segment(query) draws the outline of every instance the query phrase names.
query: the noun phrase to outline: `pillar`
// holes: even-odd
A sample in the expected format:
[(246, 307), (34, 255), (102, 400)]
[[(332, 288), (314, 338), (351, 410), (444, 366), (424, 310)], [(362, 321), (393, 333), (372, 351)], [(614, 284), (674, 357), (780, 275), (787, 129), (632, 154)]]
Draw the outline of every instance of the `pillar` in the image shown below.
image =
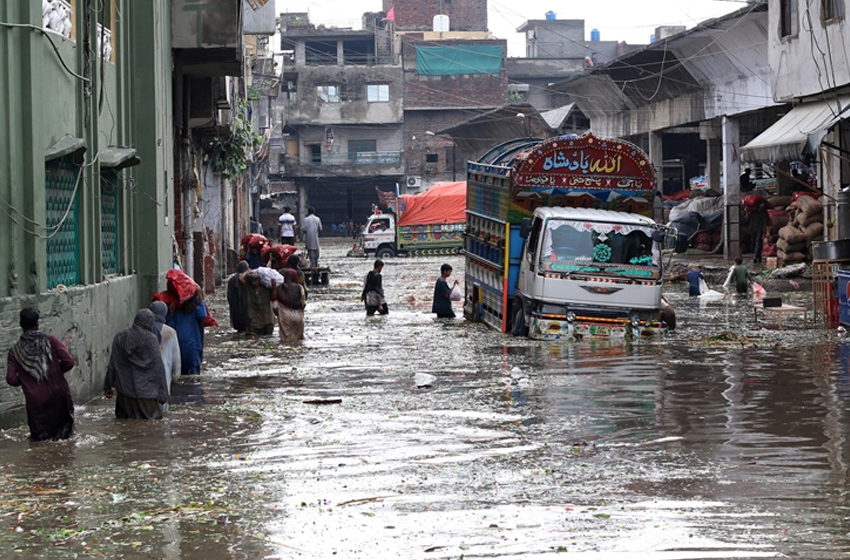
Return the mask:
[(737, 120), (724, 116), (722, 120), (722, 169), (724, 180), (723, 200), (724, 206), (723, 230), (724, 234), (724, 258), (731, 259), (741, 255), (740, 238), (740, 162), (737, 156), (739, 149), (739, 129)]
[[(818, 184), (825, 195), (822, 199), (824, 208), (824, 235), (822, 239), (832, 241), (840, 239), (847, 239), (846, 235), (850, 228), (850, 224), (846, 223), (848, 217), (843, 204), (840, 206), (835, 203), (839, 201), (846, 203), (847, 199), (844, 194), (839, 196), (842, 186), (842, 167), (847, 165), (846, 156), (837, 150), (845, 149), (841, 142), (843, 136), (832, 129), (824, 139), (824, 143), (819, 146), (819, 162), (816, 167), (818, 175)], [(830, 144), (836, 148), (829, 147), (825, 144)], [(842, 212), (837, 212), (840, 207)], [(820, 241), (820, 238), (813, 241)]]
[(658, 193), (653, 200), (653, 219), (658, 223), (663, 223), (664, 221), (662, 200), (661, 196), (663, 188), (663, 140), (662, 132), (653, 132), (648, 133), (648, 154), (650, 163), (655, 171), (658, 179), (657, 188)]

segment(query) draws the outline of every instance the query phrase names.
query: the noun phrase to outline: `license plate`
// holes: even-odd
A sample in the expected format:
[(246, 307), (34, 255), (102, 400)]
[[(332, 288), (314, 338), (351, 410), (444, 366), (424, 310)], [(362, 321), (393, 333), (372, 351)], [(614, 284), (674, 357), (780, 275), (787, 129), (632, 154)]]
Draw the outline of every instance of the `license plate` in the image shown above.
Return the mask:
[(626, 327), (617, 325), (580, 324), (574, 325), (574, 333), (586, 336), (609, 336), (620, 337), (626, 335)]

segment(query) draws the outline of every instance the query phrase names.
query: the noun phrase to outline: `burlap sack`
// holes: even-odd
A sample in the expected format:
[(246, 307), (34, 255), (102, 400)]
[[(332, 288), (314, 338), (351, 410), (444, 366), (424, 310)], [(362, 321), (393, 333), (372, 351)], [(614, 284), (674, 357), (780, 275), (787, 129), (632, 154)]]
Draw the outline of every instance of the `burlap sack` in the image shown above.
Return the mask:
[(779, 237), (784, 240), (790, 244), (795, 244), (803, 242), (806, 240), (805, 234), (799, 229), (789, 224), (779, 230)]

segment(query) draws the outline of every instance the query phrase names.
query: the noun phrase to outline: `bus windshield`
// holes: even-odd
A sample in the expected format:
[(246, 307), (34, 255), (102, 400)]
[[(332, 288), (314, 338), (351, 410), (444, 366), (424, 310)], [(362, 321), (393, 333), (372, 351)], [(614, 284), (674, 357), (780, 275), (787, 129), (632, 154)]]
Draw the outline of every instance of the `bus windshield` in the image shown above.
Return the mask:
[(539, 265), (542, 272), (587, 272), (657, 279), (660, 275), (660, 246), (652, 240), (652, 228), (634, 225), (579, 221), (556, 219), (550, 219), (545, 223)]

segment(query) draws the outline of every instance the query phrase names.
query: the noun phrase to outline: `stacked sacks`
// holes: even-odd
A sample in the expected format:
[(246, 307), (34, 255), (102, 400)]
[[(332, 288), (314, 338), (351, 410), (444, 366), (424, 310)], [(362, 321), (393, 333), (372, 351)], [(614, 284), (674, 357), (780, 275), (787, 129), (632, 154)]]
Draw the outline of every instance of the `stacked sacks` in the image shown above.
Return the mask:
[(798, 263), (811, 258), (811, 247), (812, 241), (821, 239), (823, 235), (823, 205), (820, 200), (820, 193), (795, 193), (788, 208), (789, 222), (778, 231), (777, 250), (777, 256), (786, 264)]
[[(790, 214), (784, 209), (790, 202), (790, 197), (772, 197), (769, 201), (773, 208), (768, 210), (769, 220), (769, 226), (765, 233), (763, 241), (763, 249), (762, 254), (764, 257), (777, 256), (779, 236), (779, 231), (790, 222)], [(778, 200), (787, 198), (788, 201)]]

